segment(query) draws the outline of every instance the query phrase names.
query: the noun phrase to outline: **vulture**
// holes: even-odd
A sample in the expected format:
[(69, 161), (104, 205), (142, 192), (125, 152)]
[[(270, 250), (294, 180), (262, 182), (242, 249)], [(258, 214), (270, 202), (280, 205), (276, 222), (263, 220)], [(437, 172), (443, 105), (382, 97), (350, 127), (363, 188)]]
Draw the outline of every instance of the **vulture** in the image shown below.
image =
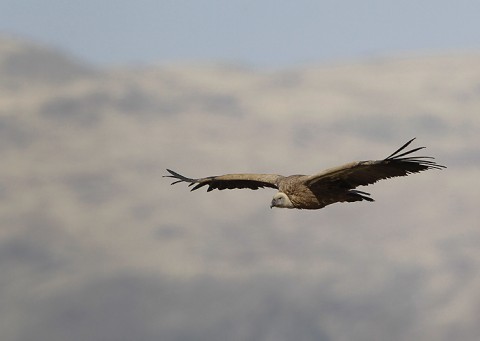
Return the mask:
[(416, 138), (413, 138), (389, 156), (381, 160), (358, 161), (325, 170), (319, 173), (311, 175), (295, 175), (285, 176), (274, 174), (258, 174), (252, 173), (230, 174), (193, 179), (185, 177), (174, 171), (167, 169), (170, 175), (163, 176), (175, 179), (172, 185), (181, 182), (188, 183), (192, 191), (208, 185), (207, 191), (230, 189), (255, 189), (267, 187), (279, 190), (273, 197), (270, 207), (298, 209), (320, 209), (328, 205), (338, 202), (374, 201), (367, 192), (357, 190), (357, 186), (366, 186), (383, 179), (403, 176), (431, 169), (442, 169), (446, 167), (435, 162), (433, 157), (425, 156), (414, 156), (410, 155), (426, 147), (418, 147), (410, 150), (404, 151)]

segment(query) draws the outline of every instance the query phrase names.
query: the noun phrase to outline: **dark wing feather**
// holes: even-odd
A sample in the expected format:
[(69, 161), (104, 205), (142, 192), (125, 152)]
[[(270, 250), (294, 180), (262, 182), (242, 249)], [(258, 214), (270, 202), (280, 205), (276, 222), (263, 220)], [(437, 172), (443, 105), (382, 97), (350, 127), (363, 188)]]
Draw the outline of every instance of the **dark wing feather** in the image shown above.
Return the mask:
[(171, 174), (163, 177), (169, 177), (177, 180), (172, 183), (172, 185), (181, 182), (189, 183), (189, 186), (193, 186), (192, 191), (208, 185), (207, 192), (216, 189), (220, 190), (227, 189), (244, 189), (246, 188), (255, 190), (259, 188), (269, 187), (272, 188), (278, 188), (277, 183), (284, 176), (272, 174), (229, 174), (218, 176), (213, 176), (196, 179), (188, 178), (169, 169), (166, 170)]
[(432, 157), (424, 156), (406, 156), (426, 147), (420, 147), (401, 153), (414, 139), (412, 139), (386, 158), (382, 160), (353, 162), (345, 165), (327, 170), (321, 173), (310, 176), (305, 180), (306, 185), (312, 188), (319, 187), (332, 187), (347, 189), (352, 189), (361, 186), (372, 184), (379, 180), (408, 175), (414, 173), (416, 173), (430, 169), (442, 169), (447, 167), (438, 164), (434, 162)]

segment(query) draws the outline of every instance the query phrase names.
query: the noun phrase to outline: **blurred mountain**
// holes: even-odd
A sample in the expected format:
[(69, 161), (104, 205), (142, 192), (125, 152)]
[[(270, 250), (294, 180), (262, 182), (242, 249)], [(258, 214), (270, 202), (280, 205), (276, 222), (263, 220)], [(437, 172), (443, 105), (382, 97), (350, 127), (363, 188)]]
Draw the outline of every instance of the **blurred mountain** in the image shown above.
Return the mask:
[[(6, 340), (421, 340), (477, 340), (480, 335), (478, 320), (480, 312), (480, 238), (478, 205), (480, 194), (477, 178), (480, 167), (480, 55), (462, 54), (369, 60), (268, 72), (234, 65), (156, 65), (99, 69), (48, 47), (4, 37), (0, 41), (0, 201), (0, 329)], [(384, 158), (412, 137), (449, 169), (381, 182), (367, 189), (377, 201), (373, 203), (337, 204), (318, 211), (269, 210), (273, 190), (191, 192), (183, 185), (172, 186), (162, 177), (167, 167), (193, 177), (235, 172), (312, 173), (350, 161)]]
[(66, 55), (59, 51), (30, 42), (21, 41), (16, 39), (2, 36), (0, 39), (0, 72), (2, 76), (2, 83), (3, 87), (8, 82), (47, 83), (51, 83), (56, 84), (71, 81), (93, 73), (93, 69), (76, 60), (72, 57)]

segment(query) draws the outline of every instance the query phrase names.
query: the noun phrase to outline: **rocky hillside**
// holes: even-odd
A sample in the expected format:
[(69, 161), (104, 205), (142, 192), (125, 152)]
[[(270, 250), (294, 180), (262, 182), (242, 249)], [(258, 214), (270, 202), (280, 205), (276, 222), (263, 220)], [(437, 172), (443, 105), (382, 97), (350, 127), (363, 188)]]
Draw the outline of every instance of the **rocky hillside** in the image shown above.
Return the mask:
[[(95, 68), (62, 53), (39, 45), (5, 38), (0, 39), (0, 222), (0, 329), (7, 340), (396, 340), (477, 340), (480, 335), (480, 274), (479, 184), (477, 179), (480, 166), (480, 55), (452, 55), (371, 60), (268, 72), (229, 65), (158, 65), (104, 69)], [(172, 186), (163, 176), (167, 167), (193, 177), (235, 172), (311, 173), (350, 161), (385, 157), (413, 136), (447, 169), (381, 182), (367, 189), (377, 201), (373, 203), (335, 204), (317, 212), (268, 209), (274, 190), (191, 192), (183, 185)]]

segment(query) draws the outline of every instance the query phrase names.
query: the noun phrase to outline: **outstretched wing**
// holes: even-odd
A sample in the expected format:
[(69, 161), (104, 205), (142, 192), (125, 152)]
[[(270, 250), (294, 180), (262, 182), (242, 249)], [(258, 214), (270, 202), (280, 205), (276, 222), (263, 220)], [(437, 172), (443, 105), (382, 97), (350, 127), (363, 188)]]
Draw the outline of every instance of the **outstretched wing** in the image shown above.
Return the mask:
[(389, 156), (383, 160), (354, 162), (341, 166), (327, 170), (318, 174), (308, 176), (305, 180), (305, 184), (311, 188), (315, 188), (334, 187), (348, 190), (361, 186), (372, 184), (379, 180), (409, 175), (409, 174), (416, 173), (430, 169), (442, 169), (447, 167), (438, 164), (433, 161), (434, 157), (424, 156), (407, 156), (426, 147), (420, 147), (407, 151), (403, 151), (415, 138), (409, 141)]
[(192, 191), (202, 187), (208, 185), (207, 192), (216, 189), (220, 190), (227, 189), (242, 189), (246, 188), (255, 190), (259, 188), (269, 187), (272, 188), (278, 188), (278, 181), (284, 176), (272, 174), (229, 174), (218, 176), (213, 176), (196, 179), (188, 178), (169, 169), (166, 170), (171, 174), (163, 177), (169, 177), (177, 180), (172, 183), (172, 185), (181, 182), (189, 183), (189, 186), (193, 186)]

